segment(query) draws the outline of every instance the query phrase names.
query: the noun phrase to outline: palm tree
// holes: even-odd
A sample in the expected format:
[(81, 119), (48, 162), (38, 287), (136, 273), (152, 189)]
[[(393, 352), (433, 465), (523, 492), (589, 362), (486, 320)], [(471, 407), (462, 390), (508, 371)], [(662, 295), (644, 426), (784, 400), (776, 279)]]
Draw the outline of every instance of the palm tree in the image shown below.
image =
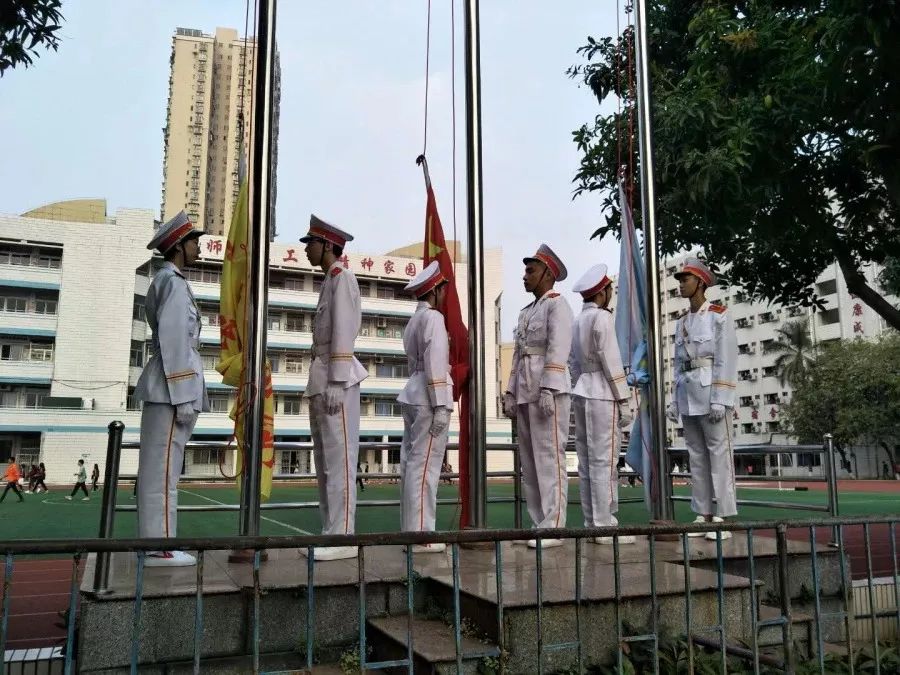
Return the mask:
[(808, 318), (795, 321), (788, 321), (775, 331), (778, 337), (775, 341), (768, 343), (763, 350), (765, 354), (778, 354), (774, 364), (781, 385), (789, 384), (794, 388), (805, 378), (816, 357), (816, 346), (812, 341), (809, 330)]

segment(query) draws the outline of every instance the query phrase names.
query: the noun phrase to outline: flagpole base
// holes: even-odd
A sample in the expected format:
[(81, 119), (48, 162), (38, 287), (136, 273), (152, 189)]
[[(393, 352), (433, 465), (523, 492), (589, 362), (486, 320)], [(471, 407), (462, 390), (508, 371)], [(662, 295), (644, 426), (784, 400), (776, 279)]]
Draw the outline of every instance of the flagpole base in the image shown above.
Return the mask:
[[(245, 564), (253, 564), (256, 552), (254, 549), (237, 549), (230, 552), (228, 558), (228, 563)], [(266, 550), (260, 550), (260, 562), (266, 562), (268, 559), (268, 554)]]
[[(681, 534), (675, 533), (668, 533), (664, 534), (658, 534), (654, 536), (657, 541), (672, 542), (676, 542), (681, 540)], [(650, 525), (669, 526), (676, 524), (674, 520), (664, 519), (650, 519)]]

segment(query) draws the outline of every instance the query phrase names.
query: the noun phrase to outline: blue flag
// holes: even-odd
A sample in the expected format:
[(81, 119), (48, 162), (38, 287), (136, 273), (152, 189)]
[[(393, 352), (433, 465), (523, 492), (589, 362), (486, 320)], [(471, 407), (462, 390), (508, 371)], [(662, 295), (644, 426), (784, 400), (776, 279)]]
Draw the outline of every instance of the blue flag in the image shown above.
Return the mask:
[(649, 373), (647, 361), (647, 333), (646, 284), (644, 260), (638, 244), (631, 209), (620, 181), (619, 192), (621, 216), (621, 235), (620, 264), (618, 280), (618, 299), (615, 316), (615, 328), (620, 351), (628, 369), (628, 384), (639, 390), (638, 414), (632, 428), (625, 460), (641, 477), (643, 483), (645, 503), (651, 514), (654, 495), (658, 493), (654, 488), (657, 477), (657, 464), (653, 456), (649, 404)]

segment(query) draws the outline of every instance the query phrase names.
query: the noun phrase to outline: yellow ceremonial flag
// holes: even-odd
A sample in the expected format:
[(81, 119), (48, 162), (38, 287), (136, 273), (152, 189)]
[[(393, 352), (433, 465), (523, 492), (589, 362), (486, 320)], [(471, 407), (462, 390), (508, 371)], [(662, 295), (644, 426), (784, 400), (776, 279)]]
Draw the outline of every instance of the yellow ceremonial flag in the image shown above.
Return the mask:
[[(246, 450), (244, 440), (244, 427), (249, 406), (255, 395), (253, 382), (248, 381), (247, 360), (244, 349), (248, 324), (247, 317), (248, 308), (246, 295), (249, 267), (247, 246), (249, 225), (248, 184), (244, 180), (240, 189), (228, 235), (222, 274), (219, 323), (220, 327), (220, 360), (215, 369), (223, 376), (223, 383), (237, 388), (237, 399), (229, 415), (235, 422), (235, 438), (238, 449), (237, 475), (242, 476)], [(267, 358), (265, 364), (265, 393), (263, 417), (262, 450), (261, 496), (266, 499), (270, 497), (274, 464), (274, 402), (270, 364)]]

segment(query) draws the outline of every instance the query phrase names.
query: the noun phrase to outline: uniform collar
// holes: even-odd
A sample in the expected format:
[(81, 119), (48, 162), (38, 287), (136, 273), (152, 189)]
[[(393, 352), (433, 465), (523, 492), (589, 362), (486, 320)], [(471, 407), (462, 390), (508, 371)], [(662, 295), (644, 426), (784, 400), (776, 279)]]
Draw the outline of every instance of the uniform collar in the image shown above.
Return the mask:
[(417, 312), (423, 310), (429, 309), (431, 306), (428, 302), (424, 301), (418, 301), (416, 306), (416, 310)]
[(696, 312), (691, 312), (689, 308), (688, 315), (693, 314), (698, 315), (706, 313), (708, 309), (710, 304), (709, 300), (705, 300), (703, 304)]
[(163, 269), (169, 269), (177, 275), (183, 278), (185, 278), (182, 272), (173, 262), (169, 261), (163, 261)]
[(336, 267), (341, 267), (343, 270), (343, 264), (340, 259), (336, 259), (329, 268), (326, 274), (330, 274), (335, 268)]
[(599, 305), (595, 302), (584, 302), (582, 307), (582, 311), (584, 311), (594, 309), (598, 309)]

